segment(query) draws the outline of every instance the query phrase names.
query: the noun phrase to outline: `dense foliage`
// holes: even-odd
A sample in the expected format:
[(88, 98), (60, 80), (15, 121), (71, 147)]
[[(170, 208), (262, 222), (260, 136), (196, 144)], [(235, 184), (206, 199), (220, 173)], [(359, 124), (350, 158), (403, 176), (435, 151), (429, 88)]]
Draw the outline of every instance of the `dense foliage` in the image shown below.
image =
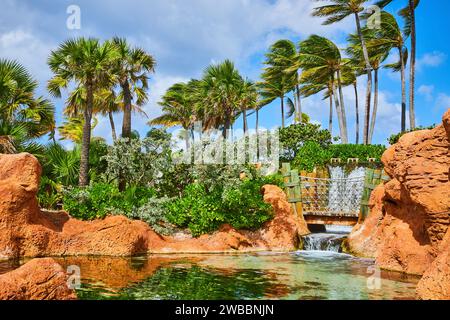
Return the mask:
[(322, 147), (328, 147), (332, 142), (332, 138), (330, 132), (327, 130), (322, 130), (320, 125), (308, 123), (301, 124), (296, 124), (280, 130), (279, 135), (281, 148), (282, 152), (280, 157), (282, 162), (289, 162), (295, 159), (297, 154), (306, 142), (313, 142)]
[(296, 157), (293, 162), (293, 167), (303, 170), (311, 171), (317, 167), (323, 167), (329, 163), (332, 158), (339, 158), (342, 163), (346, 163), (350, 158), (359, 158), (359, 163), (363, 164), (367, 163), (369, 158), (374, 159), (376, 163), (380, 163), (381, 158), (387, 147), (380, 145), (331, 145), (327, 147), (323, 147), (319, 144), (315, 142), (306, 142), (298, 152)]

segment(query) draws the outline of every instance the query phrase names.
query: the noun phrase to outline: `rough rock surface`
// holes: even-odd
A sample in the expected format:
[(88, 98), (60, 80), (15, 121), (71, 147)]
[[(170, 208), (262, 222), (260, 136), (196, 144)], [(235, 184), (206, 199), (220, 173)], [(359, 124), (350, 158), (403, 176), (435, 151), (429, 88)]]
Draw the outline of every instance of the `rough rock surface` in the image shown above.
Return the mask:
[(41, 170), (38, 160), (29, 154), (20, 154), (16, 155), (0, 155), (0, 235), (0, 259), (23, 257), (36, 257), (70, 255), (111, 255), (124, 256), (147, 252), (147, 225), (141, 222), (131, 221), (123, 217), (109, 217), (103, 221), (84, 222), (73, 219), (64, 213), (52, 214), (41, 212), (38, 206), (36, 195), (38, 188)]
[(0, 300), (68, 300), (77, 299), (74, 291), (68, 287), (67, 280), (68, 278), (62, 267), (52, 259), (46, 258), (44, 259), (35, 259), (15, 270), (0, 276)]
[(0, 259), (23, 257), (35, 257), (81, 255), (94, 255), (127, 256), (150, 252), (166, 252), (177, 253), (208, 252), (272, 250), (292, 250), (297, 247), (298, 235), (309, 233), (305, 222), (295, 217), (283, 191), (276, 186), (265, 186), (263, 190), (265, 201), (273, 205), (275, 218), (264, 225), (263, 229), (253, 232), (235, 230), (229, 226), (223, 226), (218, 232), (195, 239), (178, 239), (174, 237), (162, 237), (149, 228), (147, 224), (139, 221), (133, 221), (121, 216), (112, 216), (102, 220), (87, 222), (77, 220), (62, 212), (56, 213), (40, 212), (36, 198), (41, 170), (39, 163), (34, 157), (28, 154), (0, 155), (0, 235)]
[(351, 235), (348, 243), (351, 251), (364, 256), (375, 257), (378, 265), (382, 268), (420, 275), (426, 273), (418, 288), (419, 297), (428, 298), (443, 298), (450, 290), (448, 254), (450, 247), (444, 239), (449, 237), (450, 213), (450, 110), (444, 115), (443, 124), (432, 130), (418, 131), (404, 135), (397, 144), (386, 151), (382, 159), (386, 171), (393, 180), (378, 188), (372, 195), (370, 215), (363, 224), (356, 226)]

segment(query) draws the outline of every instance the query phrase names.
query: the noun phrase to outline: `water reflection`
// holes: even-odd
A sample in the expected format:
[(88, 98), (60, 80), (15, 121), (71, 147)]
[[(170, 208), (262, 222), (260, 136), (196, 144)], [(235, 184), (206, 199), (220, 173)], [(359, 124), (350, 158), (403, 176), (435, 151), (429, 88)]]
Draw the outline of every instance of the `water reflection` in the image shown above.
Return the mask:
[(290, 254), (282, 253), (236, 255), (154, 256), (134, 258), (91, 258), (85, 257), (57, 259), (63, 266), (76, 265), (81, 266), (82, 288), (78, 292), (79, 299), (181, 299), (186, 300), (209, 299), (294, 299), (413, 299), (418, 279), (404, 276), (402, 274), (382, 272), (381, 290), (370, 290), (367, 285), (368, 273), (367, 268), (373, 265), (373, 261), (330, 252), (309, 252), (303, 251)]

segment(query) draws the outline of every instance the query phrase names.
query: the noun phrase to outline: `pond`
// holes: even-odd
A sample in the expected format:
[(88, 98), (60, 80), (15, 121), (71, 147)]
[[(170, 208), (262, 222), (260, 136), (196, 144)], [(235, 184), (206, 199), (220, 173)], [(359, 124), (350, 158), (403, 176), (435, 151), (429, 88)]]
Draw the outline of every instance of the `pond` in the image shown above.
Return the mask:
[(370, 278), (373, 274), (373, 261), (334, 252), (308, 251), (299, 251), (292, 253), (268, 253), (229, 255), (149, 256), (130, 258), (84, 257), (59, 258), (55, 259), (64, 267), (79, 266), (81, 274), (81, 288), (77, 290), (79, 299), (95, 300), (100, 299), (172, 299), (176, 300), (219, 299), (284, 299), (295, 300), (330, 299), (334, 300), (347, 299), (414, 299), (418, 278), (406, 276), (398, 273), (382, 272), (378, 288)]

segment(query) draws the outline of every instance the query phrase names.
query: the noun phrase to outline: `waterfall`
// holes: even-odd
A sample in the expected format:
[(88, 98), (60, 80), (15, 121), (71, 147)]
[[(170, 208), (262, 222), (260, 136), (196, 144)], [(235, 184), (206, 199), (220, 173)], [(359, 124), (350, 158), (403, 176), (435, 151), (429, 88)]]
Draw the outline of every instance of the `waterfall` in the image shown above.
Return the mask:
[(359, 208), (364, 188), (364, 184), (365, 168), (361, 167), (356, 168), (347, 175), (346, 175), (344, 167), (330, 167), (329, 169), (331, 182), (329, 188), (329, 195), (328, 208), (330, 212), (350, 213), (359, 211)]
[(326, 226), (326, 233), (313, 233), (309, 235), (303, 237), (304, 243), (304, 250), (309, 251), (323, 251), (342, 252), (341, 246), (343, 242), (351, 231), (351, 227), (333, 226)]

